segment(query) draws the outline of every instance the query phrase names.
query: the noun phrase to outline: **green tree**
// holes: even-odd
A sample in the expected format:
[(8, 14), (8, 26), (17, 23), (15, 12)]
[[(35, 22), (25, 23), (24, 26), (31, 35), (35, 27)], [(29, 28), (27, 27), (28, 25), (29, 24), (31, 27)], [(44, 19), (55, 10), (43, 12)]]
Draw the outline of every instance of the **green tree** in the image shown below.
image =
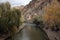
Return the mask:
[[(7, 33), (5, 32), (7, 32), (11, 34), (12, 35), (16, 33), (21, 23), (20, 21), (21, 15), (21, 14), (20, 10), (16, 9), (11, 9), (10, 3), (8, 2), (4, 3), (1, 3), (0, 6), (0, 32)], [(1, 34), (2, 34), (3, 33), (1, 33)]]

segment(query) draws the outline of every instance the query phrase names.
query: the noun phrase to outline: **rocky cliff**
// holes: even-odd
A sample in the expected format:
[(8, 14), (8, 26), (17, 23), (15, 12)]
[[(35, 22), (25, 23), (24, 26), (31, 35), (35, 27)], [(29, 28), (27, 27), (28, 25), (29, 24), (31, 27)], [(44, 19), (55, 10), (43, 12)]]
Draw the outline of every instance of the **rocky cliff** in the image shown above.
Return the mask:
[(32, 0), (29, 4), (24, 7), (22, 11), (24, 12), (22, 12), (25, 17), (26, 20), (28, 17), (28, 15), (34, 16), (34, 14), (36, 14), (42, 16), (44, 6), (46, 6), (49, 2), (50, 4), (51, 0)]

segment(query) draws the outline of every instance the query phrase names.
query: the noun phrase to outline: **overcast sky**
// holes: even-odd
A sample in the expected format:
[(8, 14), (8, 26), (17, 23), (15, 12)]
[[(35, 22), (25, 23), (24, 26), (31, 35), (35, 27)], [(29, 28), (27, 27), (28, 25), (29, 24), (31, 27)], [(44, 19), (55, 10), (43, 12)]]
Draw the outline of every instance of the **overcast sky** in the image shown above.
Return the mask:
[(29, 3), (31, 0), (0, 0), (0, 2), (6, 2), (7, 1), (13, 6), (25, 5)]

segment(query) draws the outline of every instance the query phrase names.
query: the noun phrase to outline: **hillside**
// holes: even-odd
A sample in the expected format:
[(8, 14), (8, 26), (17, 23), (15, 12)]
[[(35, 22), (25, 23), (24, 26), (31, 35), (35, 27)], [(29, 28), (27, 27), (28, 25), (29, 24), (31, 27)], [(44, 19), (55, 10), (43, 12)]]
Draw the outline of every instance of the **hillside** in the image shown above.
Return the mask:
[(33, 15), (36, 13), (36, 14), (41, 15), (43, 12), (43, 7), (47, 5), (50, 1), (46, 0), (32, 0), (29, 4), (24, 7), (23, 12), (23, 13), (25, 17), (30, 14)]

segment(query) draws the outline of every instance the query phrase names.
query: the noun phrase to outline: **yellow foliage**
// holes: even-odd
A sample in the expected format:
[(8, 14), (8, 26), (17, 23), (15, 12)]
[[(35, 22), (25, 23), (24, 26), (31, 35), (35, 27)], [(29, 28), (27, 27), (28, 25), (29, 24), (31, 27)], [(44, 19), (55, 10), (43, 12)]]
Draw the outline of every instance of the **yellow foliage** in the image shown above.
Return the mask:
[[(58, 2), (56, 0), (55, 2), (51, 2), (53, 3), (47, 5), (47, 6), (44, 7), (44, 18), (43, 16), (44, 22), (46, 22), (50, 24), (56, 24), (54, 23), (58, 24), (56, 23), (60, 24), (60, 6)], [(55, 3), (55, 4), (54, 5), (54, 3)]]

